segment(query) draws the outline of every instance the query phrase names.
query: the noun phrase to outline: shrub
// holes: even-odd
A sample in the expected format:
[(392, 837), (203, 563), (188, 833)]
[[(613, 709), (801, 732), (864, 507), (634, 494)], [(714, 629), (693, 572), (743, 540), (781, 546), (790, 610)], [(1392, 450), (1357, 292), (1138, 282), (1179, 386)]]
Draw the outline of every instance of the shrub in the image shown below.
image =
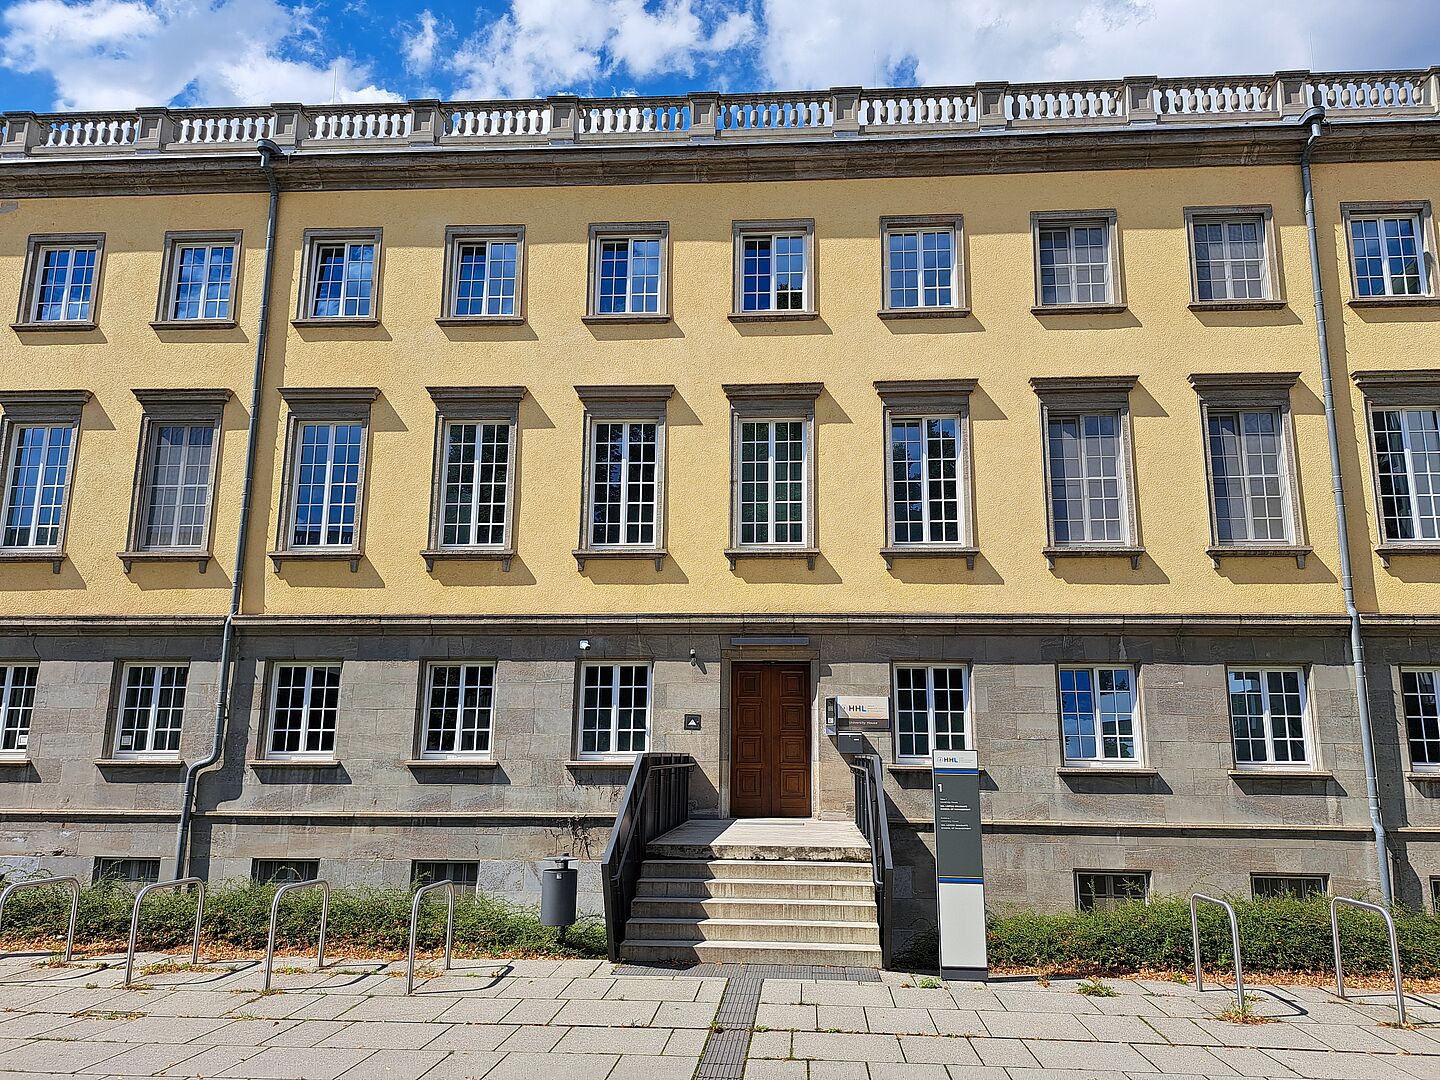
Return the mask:
[[(508, 954), (593, 957), (606, 954), (606, 939), (602, 920), (587, 916), (562, 934), (540, 925), (535, 910), (492, 897), (456, 892), (454, 940), (456, 955), (475, 956)], [(336, 889), (332, 891), (327, 930), (327, 951), (338, 956), (345, 950), (402, 954), (408, 947), (412, 894), (406, 889)], [(201, 942), (247, 950), (264, 950), (275, 886), (229, 881), (207, 891)], [(46, 937), (63, 938), (69, 915), (70, 894), (62, 889), (38, 889), (19, 892), (6, 903), (0, 942), (29, 943)], [(76, 943), (121, 944), (127, 940), (135, 894), (124, 887), (103, 883), (82, 889)], [(195, 894), (165, 890), (149, 895), (142, 911), (139, 940), (142, 948), (173, 950), (189, 945), (194, 926)], [(303, 952), (315, 948), (322, 902), (319, 890), (300, 890), (283, 898), (277, 929), (277, 948)], [(434, 894), (421, 908), (417, 946), (428, 951), (444, 947), (445, 907), (443, 894)]]

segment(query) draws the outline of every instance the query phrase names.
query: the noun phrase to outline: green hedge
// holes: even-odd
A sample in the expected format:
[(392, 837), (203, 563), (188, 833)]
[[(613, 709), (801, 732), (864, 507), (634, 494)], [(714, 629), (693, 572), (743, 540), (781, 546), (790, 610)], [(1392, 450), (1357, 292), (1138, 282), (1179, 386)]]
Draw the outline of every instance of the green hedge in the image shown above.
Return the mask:
[[(1189, 904), (1184, 898), (1159, 898), (1147, 903), (1130, 903), (1108, 912), (1050, 914), (1022, 913), (991, 917), (988, 929), (989, 962), (993, 968), (1026, 968), (1052, 972), (1121, 974), (1145, 970), (1186, 972), (1193, 969)], [(1242, 959), (1247, 972), (1334, 972), (1328, 897), (1306, 899), (1285, 898), (1254, 900), (1232, 899), (1240, 927)], [(1346, 971), (1357, 975), (1388, 973), (1390, 966), (1388, 938), (1379, 916), (1341, 908), (1342, 955)], [(1399, 908), (1394, 911), (1403, 972), (1418, 979), (1440, 976), (1440, 918)], [(1227, 968), (1233, 964), (1228, 920), (1220, 909), (1207, 904), (1200, 909), (1201, 954), (1207, 968)], [(936, 964), (936, 938), (933, 931), (918, 936), (897, 960), (902, 967), (933, 969)]]
[[(503, 954), (596, 957), (606, 954), (604, 922), (588, 916), (558, 936), (556, 930), (540, 926), (535, 910), (482, 895), (461, 892), (456, 899), (454, 945), (457, 955), (478, 956)], [(327, 952), (336, 956), (352, 951), (402, 953), (407, 950), (412, 894), (405, 889), (337, 889), (332, 892), (327, 929)], [(202, 930), (203, 942), (250, 950), (264, 950), (275, 886), (236, 882), (219, 884), (207, 893)], [(0, 944), (30, 942), (49, 935), (62, 940), (69, 917), (70, 893), (59, 889), (22, 890), (6, 902)], [(87, 943), (122, 943), (127, 941), (135, 894), (125, 888), (102, 884), (82, 890), (76, 940), (78, 948)], [(194, 927), (195, 895), (166, 890), (149, 895), (143, 908), (140, 927), (140, 948), (172, 950), (188, 946)], [(282, 900), (276, 947), (292, 952), (314, 950), (322, 900), (319, 890), (299, 890)], [(444, 895), (433, 893), (422, 908), (417, 942), (423, 950), (443, 947), (445, 916)]]

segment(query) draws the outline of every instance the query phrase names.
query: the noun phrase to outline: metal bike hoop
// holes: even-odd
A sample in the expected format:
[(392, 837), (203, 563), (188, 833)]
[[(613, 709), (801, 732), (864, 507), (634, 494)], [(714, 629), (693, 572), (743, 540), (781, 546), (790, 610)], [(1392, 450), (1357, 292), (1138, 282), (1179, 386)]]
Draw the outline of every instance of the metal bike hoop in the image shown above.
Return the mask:
[(1342, 1000), (1346, 997), (1344, 985), (1338, 919), (1338, 909), (1341, 905), (1373, 912), (1380, 915), (1384, 921), (1388, 933), (1394, 982), (1398, 1023), (1403, 1026), (1407, 1023), (1400, 961), (1396, 928), (1392, 914), (1381, 905), (1336, 895), (1331, 901), (1330, 911), (1335, 964), (1337, 994)]
[(325, 940), (331, 891), (328, 881), (321, 879), (312, 879), (307, 881), (284, 883), (277, 888), (272, 902), (265, 962), (263, 990), (269, 991), (271, 987), (273, 962), (277, 934), (279, 910), (282, 897), (289, 892), (309, 888), (320, 888), (322, 895), (322, 909), (320, 919), (317, 952), (317, 971), (323, 969)]
[(1240, 1011), (1244, 1013), (1246, 1005), (1244, 990), (1239, 930), (1235, 910), (1229, 902), (1206, 894), (1194, 893), (1190, 898), (1192, 941), (1197, 991), (1204, 992), (1197, 911), (1199, 903), (1209, 903), (1221, 907), (1227, 914), (1230, 926), (1236, 981), (1237, 1004)]
[(444, 888), (447, 892), (447, 914), (444, 959), (444, 970), (451, 969), (454, 922), (455, 898), (455, 881), (448, 879), (425, 885), (416, 890), (412, 904), (406, 984), (406, 995), (413, 994), (415, 962), (419, 914), (424, 896), (430, 892)]
[(73, 959), (73, 947), (77, 924), (81, 885), (76, 877), (66, 877), (37, 878), (8, 884), (0, 893), (0, 923), (3, 923), (3, 914), (5, 903), (12, 894), (18, 891), (45, 886), (67, 885), (71, 891), (71, 908), (63, 962), (68, 963)]
[(151, 893), (159, 890), (183, 888), (193, 884), (197, 890), (197, 904), (193, 939), (191, 965), (198, 964), (201, 927), (205, 895), (205, 885), (202, 879), (194, 876), (145, 885), (138, 891), (133, 909), (126, 960), (125, 976), (121, 986), (128, 988), (132, 980), (140, 914), (144, 899)]

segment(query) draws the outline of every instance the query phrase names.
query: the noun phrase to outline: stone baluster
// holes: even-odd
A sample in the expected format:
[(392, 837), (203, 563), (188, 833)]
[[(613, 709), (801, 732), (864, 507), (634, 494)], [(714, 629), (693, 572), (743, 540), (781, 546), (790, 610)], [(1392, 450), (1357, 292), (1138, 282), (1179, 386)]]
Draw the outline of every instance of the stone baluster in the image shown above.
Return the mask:
[(1132, 76), (1125, 79), (1123, 83), (1122, 106), (1124, 118), (1128, 123), (1138, 123), (1149, 124), (1157, 122), (1158, 116), (1154, 100), (1154, 92), (1158, 80), (1158, 76)]
[(410, 130), (408, 141), (412, 147), (431, 146), (438, 144), (445, 133), (445, 116), (441, 102), (437, 99), (415, 99), (408, 102), (410, 121)]
[(830, 101), (833, 135), (837, 137), (852, 137), (860, 134), (859, 109), (861, 87), (833, 87), (830, 92)]
[(691, 93), (687, 98), (690, 111), (690, 119), (689, 136), (691, 140), (712, 140), (716, 138), (719, 107), (719, 95), (715, 93)]
[(6, 126), (3, 147), (0, 147), (0, 158), (20, 158), (28, 156), (32, 149), (43, 144), (45, 140), (47, 125), (39, 120), (34, 112), (18, 111), (4, 113)]
[(1299, 118), (1311, 105), (1311, 89), (1310, 72), (1302, 70), (1277, 72), (1274, 79), (1273, 96), (1273, 107), (1283, 119)]
[(977, 112), (979, 127), (983, 130), (1006, 128), (1010, 123), (1007, 110), (1008, 83), (1002, 82), (976, 83)]
[(551, 143), (572, 143), (576, 141), (580, 100), (576, 95), (557, 95), (547, 98), (549, 113), (549, 129), (548, 138)]

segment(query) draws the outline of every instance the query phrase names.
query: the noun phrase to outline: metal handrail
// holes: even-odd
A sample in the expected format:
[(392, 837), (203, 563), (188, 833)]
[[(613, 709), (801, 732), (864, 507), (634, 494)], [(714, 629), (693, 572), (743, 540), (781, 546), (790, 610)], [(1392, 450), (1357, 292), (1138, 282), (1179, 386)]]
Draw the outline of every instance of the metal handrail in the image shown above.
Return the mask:
[(1338, 917), (1338, 907), (1342, 905), (1375, 912), (1383, 918), (1388, 932), (1394, 980), (1398, 1024), (1403, 1027), (1407, 1022), (1400, 960), (1396, 928), (1392, 914), (1382, 905), (1341, 896), (1332, 897), (1330, 906), (1332, 937), (1335, 959), (1337, 994), (1342, 1000), (1346, 997), (1343, 978)]
[(413, 994), (415, 961), (418, 929), (418, 919), (423, 897), (429, 892), (443, 888), (447, 890), (447, 917), (444, 958), (444, 971), (451, 969), (455, 902), (455, 883), (451, 878), (425, 885), (416, 890), (413, 900), (409, 944), (406, 989), (407, 996)]
[(892, 954), (893, 919), (892, 910), (894, 865), (881, 777), (881, 762), (877, 755), (860, 755), (849, 764), (855, 784), (855, 822), (870, 846), (873, 883), (880, 934), (882, 968), (889, 968)]
[(1243, 973), (1237, 915), (1232, 905), (1224, 900), (1204, 894), (1196, 893), (1191, 895), (1190, 900), (1192, 939), (1197, 991), (1204, 992), (1197, 910), (1199, 902), (1212, 903), (1224, 909), (1228, 916), (1231, 933), (1236, 982), (1237, 1005), (1239, 1010), (1244, 1013), (1246, 1005), (1243, 980)]
[(271, 987), (273, 961), (277, 932), (280, 901), (287, 892), (308, 888), (320, 888), (322, 892), (322, 909), (319, 926), (319, 935), (317, 951), (317, 971), (324, 968), (324, 947), (330, 897), (330, 887), (328, 881), (321, 879), (312, 879), (307, 881), (284, 883), (277, 888), (272, 904), (266, 952), (263, 989), (268, 991)]
[(634, 893), (649, 842), (684, 823), (689, 817), (689, 771), (697, 764), (690, 755), (646, 752), (636, 758), (616, 812), (615, 820), (601, 863), (601, 874), (609, 957), (612, 962), (619, 962), (619, 949), (624, 938)]
[(128, 988), (132, 980), (141, 906), (146, 896), (155, 891), (165, 889), (179, 889), (193, 884), (197, 890), (197, 903), (191, 965), (199, 964), (199, 950), (205, 893), (205, 883), (199, 877), (184, 877), (164, 882), (153, 883), (143, 886), (137, 893), (132, 915), (123, 987)]
[(68, 963), (72, 960), (74, 938), (77, 924), (81, 886), (77, 877), (57, 877), (39, 878), (8, 884), (0, 893), (0, 923), (3, 923), (4, 904), (13, 893), (24, 889), (65, 884), (72, 890), (71, 910), (63, 962)]

